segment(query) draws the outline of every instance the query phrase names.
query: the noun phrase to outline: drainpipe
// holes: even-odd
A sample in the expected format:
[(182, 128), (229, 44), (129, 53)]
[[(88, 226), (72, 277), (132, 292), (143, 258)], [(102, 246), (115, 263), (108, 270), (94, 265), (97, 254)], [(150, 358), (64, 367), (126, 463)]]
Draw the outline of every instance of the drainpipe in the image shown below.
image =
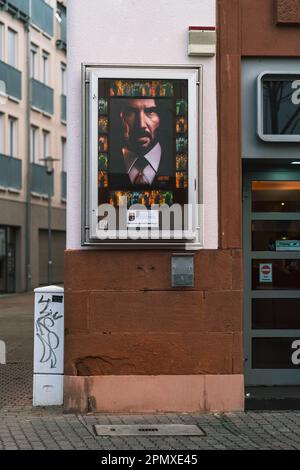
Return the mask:
[(25, 253), (26, 275), (26, 291), (31, 291), (31, 185), (32, 178), (31, 159), (30, 157), (31, 153), (31, 87), (30, 54), (30, 29), (31, 7), (31, 1), (29, 1), (29, 17), (25, 25), (26, 35), (26, 84), (27, 92), (26, 115), (27, 113), (26, 122), (27, 146), (26, 171), (26, 211), (25, 234)]

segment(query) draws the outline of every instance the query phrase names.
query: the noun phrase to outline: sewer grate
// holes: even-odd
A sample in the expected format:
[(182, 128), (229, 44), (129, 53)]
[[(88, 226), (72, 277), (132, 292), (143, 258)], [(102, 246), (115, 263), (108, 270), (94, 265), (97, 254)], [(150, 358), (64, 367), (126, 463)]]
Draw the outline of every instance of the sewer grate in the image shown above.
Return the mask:
[(100, 437), (109, 436), (168, 436), (205, 436), (205, 432), (200, 428), (196, 425), (184, 425), (180, 424), (156, 425), (151, 426), (144, 424), (146, 425), (95, 425), (94, 428), (96, 436)]
[(23, 406), (32, 404), (33, 371), (33, 367), (32, 363), (9, 363), (5, 365), (0, 365), (0, 408), (7, 406)]

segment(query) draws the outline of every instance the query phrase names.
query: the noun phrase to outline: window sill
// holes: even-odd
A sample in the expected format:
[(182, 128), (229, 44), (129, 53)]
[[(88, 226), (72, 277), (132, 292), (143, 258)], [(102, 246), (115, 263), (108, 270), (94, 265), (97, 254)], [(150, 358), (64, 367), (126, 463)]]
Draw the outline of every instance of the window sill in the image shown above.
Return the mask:
[(52, 115), (38, 108), (35, 108), (37, 107), (31, 105), (31, 109), (36, 112), (43, 115), (45, 117), (49, 119), (53, 118), (52, 117)]
[(40, 194), (35, 192), (31, 192), (31, 196), (34, 198), (42, 200), (42, 199), (45, 195)]
[(33, 106), (31, 106), (31, 109), (36, 112), (40, 114), (42, 114), (42, 110), (40, 110), (40, 109)]
[(7, 100), (7, 99), (18, 104), (21, 102), (21, 99), (15, 97), (6, 93), (0, 91), (0, 104), (1, 104), (5, 105)]
[(21, 100), (10, 95), (8, 95), (8, 99), (13, 102), (17, 104), (20, 104)]
[(8, 188), (8, 191), (9, 193), (18, 195), (21, 194), (21, 190), (13, 188)]
[(46, 32), (42, 30), (39, 26), (36, 25), (31, 22), (30, 25), (33, 29), (41, 34), (47, 38), (47, 39), (52, 40), (53, 37)]
[(41, 30), (42, 35), (46, 37), (47, 39), (52, 40), (53, 36), (52, 36), (46, 32)]

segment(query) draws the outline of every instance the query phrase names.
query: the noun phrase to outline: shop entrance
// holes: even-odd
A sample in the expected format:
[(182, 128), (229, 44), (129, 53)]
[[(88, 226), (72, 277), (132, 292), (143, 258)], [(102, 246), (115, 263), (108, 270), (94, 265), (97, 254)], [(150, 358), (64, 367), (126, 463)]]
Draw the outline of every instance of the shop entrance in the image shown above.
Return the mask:
[(0, 293), (15, 293), (15, 264), (16, 262), (15, 257), (15, 229), (10, 227), (0, 226)]
[(244, 259), (244, 332), (245, 378), (246, 385), (300, 385), (300, 171), (246, 171), (243, 184), (243, 237)]

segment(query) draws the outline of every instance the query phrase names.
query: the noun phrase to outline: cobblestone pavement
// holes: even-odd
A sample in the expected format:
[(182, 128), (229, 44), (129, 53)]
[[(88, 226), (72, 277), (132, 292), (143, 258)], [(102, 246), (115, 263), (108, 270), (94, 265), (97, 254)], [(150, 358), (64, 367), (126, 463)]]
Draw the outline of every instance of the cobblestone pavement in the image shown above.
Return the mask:
[(0, 296), (0, 340), (4, 341), (6, 345), (6, 365), (0, 365), (0, 407), (5, 406), (31, 405), (32, 401), (33, 351), (33, 325), (34, 297), (33, 293), (25, 294)]
[[(259, 449), (272, 450), (300, 450), (300, 412), (257, 412), (214, 414), (173, 414), (151, 415), (114, 415), (92, 414), (84, 415), (64, 414), (60, 408), (46, 409), (41, 408), (32, 410), (29, 406), (5, 408), (0, 409), (0, 449), (67, 450), (71, 449), (82, 450), (200, 450), (214, 449), (218, 450), (239, 449), (252, 450)], [(93, 426), (97, 424), (113, 425), (122, 424), (138, 424), (143, 426), (157, 424), (196, 424), (205, 432), (205, 436), (193, 437), (180, 437), (176, 436), (158, 437), (151, 436), (135, 437), (95, 437)]]
[(14, 295), (0, 296), (0, 340), (5, 341), (7, 350), (7, 363), (32, 363), (33, 353), (33, 339), (34, 325), (33, 321), (34, 315), (34, 293), (28, 293), (26, 294), (18, 294)]
[[(212, 449), (300, 449), (300, 411), (230, 413), (222, 414), (172, 414), (150, 415), (114, 415), (92, 414), (82, 415), (64, 414), (62, 408), (32, 408), (32, 359), (33, 327), (33, 294), (0, 297), (0, 339), (5, 341), (7, 346), (7, 365), (0, 365), (0, 449), (66, 449), (129, 450), (187, 450)], [(173, 436), (161, 437), (148, 436), (144, 437), (95, 437), (94, 424), (112, 425), (123, 424), (136, 424), (144, 426), (162, 424), (196, 424), (206, 433), (203, 437), (178, 437)]]

